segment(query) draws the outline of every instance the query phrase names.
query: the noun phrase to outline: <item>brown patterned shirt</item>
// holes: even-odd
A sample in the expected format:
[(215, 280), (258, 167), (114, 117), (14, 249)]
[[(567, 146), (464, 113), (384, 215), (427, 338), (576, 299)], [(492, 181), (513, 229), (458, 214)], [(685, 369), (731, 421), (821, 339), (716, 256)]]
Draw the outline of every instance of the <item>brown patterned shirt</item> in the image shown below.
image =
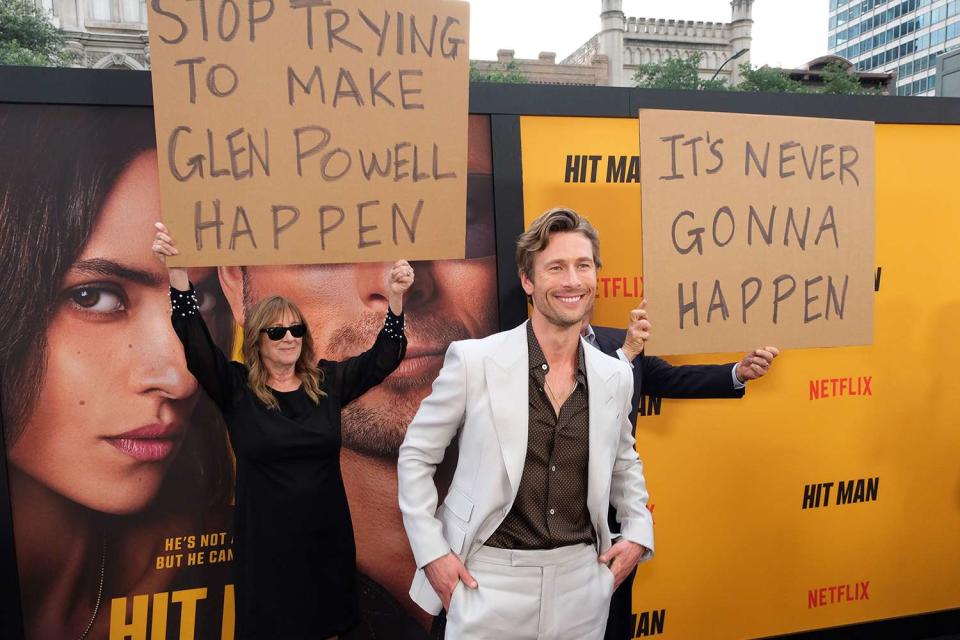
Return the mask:
[(589, 453), (589, 417), (587, 381), (582, 343), (579, 348), (574, 390), (562, 405), (558, 416), (554, 410), (545, 387), (545, 377), (549, 369), (546, 359), (529, 323), (527, 329), (530, 373), (528, 387), (529, 408), (528, 445), (524, 466), (517, 495), (511, 510), (497, 530), (485, 543), (489, 546), (513, 549), (547, 549), (583, 543), (593, 544), (594, 534), (586, 502)]

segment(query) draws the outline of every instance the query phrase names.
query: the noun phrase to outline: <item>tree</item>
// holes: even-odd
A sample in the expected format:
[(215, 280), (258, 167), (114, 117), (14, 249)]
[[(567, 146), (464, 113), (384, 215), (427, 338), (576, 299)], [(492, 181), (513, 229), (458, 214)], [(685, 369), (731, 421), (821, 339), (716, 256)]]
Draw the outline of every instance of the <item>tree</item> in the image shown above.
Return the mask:
[(739, 91), (760, 92), (805, 93), (809, 90), (799, 82), (791, 79), (783, 70), (767, 67), (753, 68), (748, 64), (741, 64), (740, 69), (742, 80), (734, 88)]
[(884, 95), (884, 91), (878, 87), (869, 87), (862, 85), (857, 77), (849, 72), (843, 65), (835, 61), (825, 65), (821, 71), (824, 83), (819, 92), (827, 94), (852, 95)]
[(850, 73), (840, 62), (830, 62), (822, 70), (823, 85), (818, 87), (806, 86), (790, 77), (784, 70), (767, 67), (754, 68), (747, 64), (740, 65), (741, 82), (731, 87), (723, 80), (717, 79), (705, 80), (699, 76), (699, 67), (702, 60), (702, 53), (694, 52), (683, 58), (673, 58), (664, 62), (640, 65), (634, 77), (638, 87), (645, 88), (692, 90), (729, 90), (751, 92), (816, 93), (851, 95), (884, 95), (883, 89), (864, 86), (856, 75)]
[(71, 62), (72, 56), (65, 50), (63, 33), (52, 24), (43, 10), (35, 5), (31, 0), (0, 0), (0, 64), (28, 66), (65, 66)]
[(638, 87), (645, 88), (686, 90), (723, 90), (727, 88), (725, 80), (718, 79), (704, 80), (699, 75), (699, 67), (703, 57), (702, 52), (693, 52), (682, 58), (673, 58), (661, 63), (650, 63), (640, 65), (634, 77)]
[(524, 76), (515, 60), (511, 60), (508, 64), (503, 65), (498, 69), (496, 68), (486, 71), (479, 69), (475, 61), (470, 61), (470, 81), (479, 82), (501, 83), (524, 84), (529, 83), (529, 80)]

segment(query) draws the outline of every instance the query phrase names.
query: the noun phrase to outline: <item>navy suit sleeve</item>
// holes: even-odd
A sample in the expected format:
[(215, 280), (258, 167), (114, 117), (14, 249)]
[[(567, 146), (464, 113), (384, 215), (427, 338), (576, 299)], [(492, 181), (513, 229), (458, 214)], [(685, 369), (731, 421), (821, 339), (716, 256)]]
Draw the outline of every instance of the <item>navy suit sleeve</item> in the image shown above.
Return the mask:
[[(654, 356), (641, 355), (637, 358), (643, 371), (642, 394), (666, 398), (690, 399), (703, 398), (741, 398), (744, 394), (744, 389), (733, 388), (732, 373), (733, 363), (718, 365), (690, 365), (674, 366), (664, 360)], [(637, 367), (637, 360), (633, 365)]]
[[(745, 390), (733, 388), (732, 373), (733, 363), (721, 365), (690, 365), (674, 366), (660, 358), (642, 354), (633, 360), (635, 386), (634, 409), (639, 401), (639, 395), (681, 399), (712, 398), (741, 398)], [(594, 327), (601, 350), (616, 358), (616, 350), (622, 346), (626, 333), (622, 328)]]

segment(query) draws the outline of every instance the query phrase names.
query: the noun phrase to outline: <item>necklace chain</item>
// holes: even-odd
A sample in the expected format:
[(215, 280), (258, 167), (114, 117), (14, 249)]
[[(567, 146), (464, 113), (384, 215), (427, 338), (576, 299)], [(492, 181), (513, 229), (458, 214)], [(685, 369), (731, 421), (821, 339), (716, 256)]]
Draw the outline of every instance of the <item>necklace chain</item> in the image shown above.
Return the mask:
[(106, 537), (104, 536), (101, 543), (99, 583), (98, 587), (96, 603), (91, 617), (85, 629), (78, 640), (85, 640), (90, 632), (98, 615), (102, 602), (103, 589), (104, 583), (106, 556), (107, 548)]
[[(563, 403), (559, 399), (558, 395), (554, 392), (550, 385), (545, 376), (544, 381), (545, 386), (551, 398), (556, 405), (556, 409), (559, 413)], [(569, 396), (569, 392), (564, 396), (564, 400)]]

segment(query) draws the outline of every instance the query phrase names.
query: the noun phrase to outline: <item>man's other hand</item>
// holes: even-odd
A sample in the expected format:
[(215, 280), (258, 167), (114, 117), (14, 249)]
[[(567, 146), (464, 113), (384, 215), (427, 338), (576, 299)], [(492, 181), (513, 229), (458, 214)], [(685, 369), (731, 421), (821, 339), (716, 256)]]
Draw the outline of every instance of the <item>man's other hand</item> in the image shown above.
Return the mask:
[(599, 561), (607, 565), (610, 570), (614, 575), (614, 590), (618, 587), (630, 574), (647, 551), (642, 545), (626, 539), (621, 539), (603, 554), (599, 556)]
[(736, 377), (743, 383), (763, 377), (769, 370), (772, 365), (773, 361), (779, 354), (779, 350), (776, 347), (770, 346), (756, 349), (746, 355), (736, 366)]
[(477, 588), (478, 584), (457, 556), (451, 552), (425, 565), (424, 569), (426, 576), (435, 592), (441, 600), (444, 609), (449, 610), (450, 599), (458, 582), (463, 581), (466, 586), (472, 589)]
[(647, 302), (644, 298), (637, 307), (630, 312), (630, 319), (626, 330), (626, 334), (622, 350), (624, 354), (631, 362), (644, 351), (645, 342), (649, 339), (652, 327), (647, 315)]

